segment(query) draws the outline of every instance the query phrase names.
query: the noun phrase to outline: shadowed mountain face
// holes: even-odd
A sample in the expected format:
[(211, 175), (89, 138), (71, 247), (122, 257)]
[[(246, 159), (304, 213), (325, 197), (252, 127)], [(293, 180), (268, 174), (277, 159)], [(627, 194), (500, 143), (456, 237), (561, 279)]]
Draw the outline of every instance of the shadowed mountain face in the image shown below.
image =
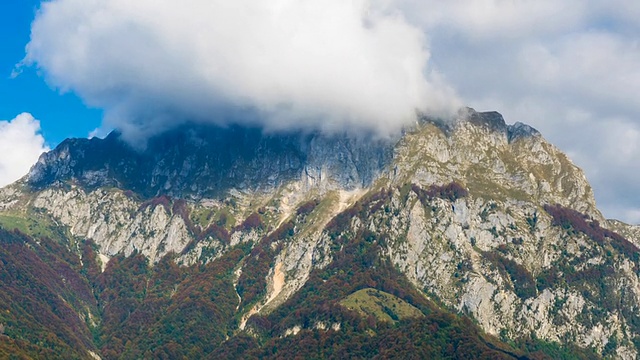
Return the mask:
[(234, 126), (227, 128), (208, 126), (188, 125), (149, 139), (145, 150), (136, 150), (120, 139), (120, 135), (116, 131), (104, 139), (70, 139), (63, 142), (54, 150), (44, 155), (29, 173), (29, 185), (41, 189), (58, 182), (72, 180), (87, 188), (113, 186), (134, 191), (146, 197), (164, 194), (181, 197), (199, 197), (219, 195), (232, 188), (269, 191), (287, 181), (298, 180), (304, 176), (315, 182), (331, 182), (343, 188), (367, 187), (390, 162), (394, 143), (390, 140), (379, 140), (363, 138), (352, 138), (346, 135), (327, 136), (319, 134), (290, 133), (286, 134), (265, 134), (261, 130)]
[(584, 174), (534, 129), (521, 123), (507, 125), (500, 114), (463, 110), (454, 122), (423, 118), (394, 141), (299, 133), (273, 134), (243, 127), (222, 128), (186, 125), (148, 140), (145, 150), (136, 150), (114, 133), (103, 139), (70, 139), (42, 157), (25, 179), (0, 190), (0, 339), (0, 358), (9, 354), (42, 357), (66, 354), (76, 358), (295, 358), (597, 358), (601, 355), (627, 359), (637, 358), (640, 341), (640, 229), (601, 217)]

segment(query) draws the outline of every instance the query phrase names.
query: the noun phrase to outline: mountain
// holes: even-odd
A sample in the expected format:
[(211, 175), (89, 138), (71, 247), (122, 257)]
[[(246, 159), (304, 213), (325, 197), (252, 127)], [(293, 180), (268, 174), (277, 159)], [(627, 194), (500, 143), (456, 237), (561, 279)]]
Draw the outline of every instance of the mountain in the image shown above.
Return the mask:
[(591, 189), (582, 171), (532, 127), (519, 123), (507, 125), (500, 114), (465, 109), (454, 122), (423, 117), (397, 139), (379, 139), (371, 135), (303, 133), (267, 133), (259, 129), (186, 125), (149, 140), (145, 147), (129, 145), (116, 132), (103, 139), (69, 139), (42, 157), (25, 178), (0, 190), (0, 275), (2, 280), (0, 314), (0, 354), (86, 358), (346, 358), (636, 358), (640, 341), (639, 228), (604, 218), (596, 206)]

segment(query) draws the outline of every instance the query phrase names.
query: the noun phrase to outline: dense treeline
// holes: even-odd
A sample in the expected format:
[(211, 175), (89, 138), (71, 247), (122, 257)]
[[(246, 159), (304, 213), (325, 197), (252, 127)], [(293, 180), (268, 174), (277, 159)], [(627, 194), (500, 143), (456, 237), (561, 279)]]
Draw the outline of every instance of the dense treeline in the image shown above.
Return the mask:
[(231, 333), (231, 329), (237, 326), (234, 316), (237, 303), (237, 297), (233, 288), (233, 268), (247, 253), (247, 248), (235, 248), (220, 258), (205, 265), (189, 267), (178, 267), (171, 257), (166, 257), (152, 268), (148, 266), (145, 258), (139, 255), (113, 259), (99, 279), (99, 284), (107, 283), (106, 289), (100, 289), (101, 303), (104, 307), (103, 324), (98, 342), (101, 346), (102, 355), (108, 359), (123, 358), (201, 358), (211, 351)]
[(78, 315), (88, 311), (96, 312), (96, 302), (89, 284), (80, 274), (80, 262), (77, 256), (68, 251), (64, 251), (60, 245), (47, 238), (40, 239), (39, 244), (26, 235), (16, 230), (11, 232), (0, 229), (0, 323), (3, 329), (0, 339), (0, 354), (19, 347), (24, 355), (31, 357), (82, 358), (86, 356), (82, 349), (95, 349), (90, 332)]
[(210, 352), (238, 327), (234, 317), (237, 297), (233, 288), (233, 269), (248, 252), (246, 246), (233, 249), (222, 257), (206, 265), (187, 267), (178, 267), (170, 255), (151, 268), (144, 256), (137, 254), (128, 257), (120, 256), (112, 258), (104, 272), (100, 273), (92, 243), (86, 242), (81, 245), (82, 261), (64, 247), (47, 239), (38, 240), (39, 244), (24, 234), (0, 230), (0, 322), (2, 329), (0, 336), (0, 358), (9, 358), (6, 353), (18, 358), (49, 358), (83, 359), (88, 357), (88, 349), (100, 354), (104, 359), (129, 358), (201, 358)]
[(254, 212), (247, 217), (240, 225), (235, 228), (235, 231), (248, 231), (258, 229), (264, 230), (265, 226), (260, 214)]
[(306, 215), (311, 213), (319, 204), (319, 200), (315, 199), (306, 202), (300, 205), (296, 211), (297, 215)]
[[(148, 319), (140, 318), (132, 319), (128, 324), (141, 327), (140, 335), (131, 341), (128, 347), (125, 343), (124, 358), (155, 358), (162, 359), (191, 358), (201, 358), (215, 349), (227, 336), (232, 335), (232, 329), (238, 326), (234, 317), (237, 301), (237, 297), (234, 291), (232, 282), (233, 276), (232, 271), (235, 266), (246, 253), (245, 249), (237, 248), (218, 259), (201, 267), (178, 268), (170, 261), (163, 265), (165, 269), (159, 271), (154, 280), (156, 286), (141, 309), (142, 313), (155, 311), (155, 317)], [(176, 276), (182, 276), (184, 280), (178, 282), (169, 279)], [(109, 346), (110, 341), (104, 341), (105, 346)]]

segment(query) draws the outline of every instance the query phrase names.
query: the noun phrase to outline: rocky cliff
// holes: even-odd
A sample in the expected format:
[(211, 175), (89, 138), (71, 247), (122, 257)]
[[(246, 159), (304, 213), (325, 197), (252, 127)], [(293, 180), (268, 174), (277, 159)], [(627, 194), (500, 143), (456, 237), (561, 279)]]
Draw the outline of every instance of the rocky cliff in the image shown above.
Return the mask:
[(183, 198), (198, 199), (215, 196), (224, 196), (230, 189), (270, 192), (289, 182), (305, 178), (310, 186), (321, 184), (326, 187), (350, 189), (369, 186), (391, 161), (393, 145), (392, 140), (375, 140), (370, 137), (356, 138), (344, 134), (328, 136), (317, 133), (305, 133), (269, 134), (257, 129), (234, 126), (226, 128), (190, 125), (181, 127), (148, 140), (143, 148), (122, 141), (119, 133), (114, 132), (104, 139), (68, 139), (52, 151), (43, 155), (29, 173), (27, 183), (35, 189), (42, 189), (65, 182), (73, 182), (85, 188), (116, 187), (125, 190), (131, 190), (144, 197), (167, 195)]

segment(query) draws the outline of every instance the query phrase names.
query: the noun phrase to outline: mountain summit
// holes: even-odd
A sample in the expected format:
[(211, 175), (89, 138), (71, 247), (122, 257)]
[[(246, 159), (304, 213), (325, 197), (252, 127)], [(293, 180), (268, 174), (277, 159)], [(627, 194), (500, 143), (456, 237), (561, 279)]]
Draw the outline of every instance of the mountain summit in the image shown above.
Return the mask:
[[(445, 122), (424, 117), (396, 139), (303, 133), (274, 134), (242, 127), (218, 128), (188, 125), (150, 139), (145, 150), (134, 149), (114, 133), (103, 139), (69, 139), (42, 157), (23, 180), (0, 190), (0, 225), (20, 232), (0, 232), (3, 263), (22, 269), (26, 258), (39, 266), (27, 269), (42, 298), (57, 299), (44, 304), (30, 297), (22, 302), (45, 313), (76, 314), (56, 319), (50, 316), (20, 326), (20, 306), (0, 313), (7, 337), (36, 351), (57, 351), (65, 346), (78, 357), (131, 358), (151, 357), (272, 358), (297, 356), (326, 358), (449, 357), (521, 358), (600, 357), (636, 358), (640, 341), (640, 292), (638, 247), (640, 228), (602, 218), (584, 173), (534, 129), (522, 123), (507, 125), (500, 113), (464, 109), (455, 120)], [(56, 334), (49, 343), (38, 343), (35, 331)], [(3, 267), (7, 279), (20, 284), (19, 276)], [(52, 277), (55, 287), (40, 284), (38, 277)], [(0, 293), (9, 299), (18, 293), (8, 287)]]

